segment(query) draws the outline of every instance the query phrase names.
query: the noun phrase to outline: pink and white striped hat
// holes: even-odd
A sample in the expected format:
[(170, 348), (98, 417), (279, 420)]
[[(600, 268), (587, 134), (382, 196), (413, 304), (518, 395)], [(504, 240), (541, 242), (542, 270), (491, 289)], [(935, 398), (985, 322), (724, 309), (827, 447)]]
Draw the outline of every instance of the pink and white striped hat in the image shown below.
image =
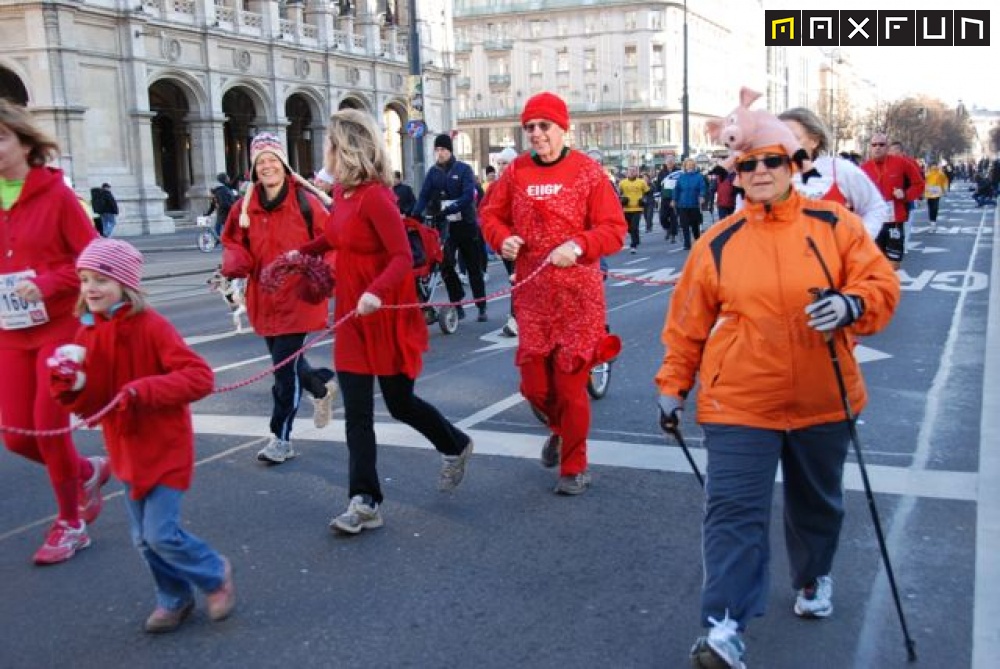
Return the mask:
[(139, 291), (143, 267), (143, 258), (141, 252), (129, 243), (115, 239), (97, 238), (86, 247), (79, 257), (76, 264), (77, 269), (89, 269), (105, 275), (132, 289)]

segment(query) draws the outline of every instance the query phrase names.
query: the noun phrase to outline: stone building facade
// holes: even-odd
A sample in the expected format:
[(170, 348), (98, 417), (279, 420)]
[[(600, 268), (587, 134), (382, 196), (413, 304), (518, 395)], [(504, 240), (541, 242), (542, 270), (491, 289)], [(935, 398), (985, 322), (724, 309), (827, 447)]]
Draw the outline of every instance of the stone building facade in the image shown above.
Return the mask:
[[(413, 142), (406, 135), (409, 62), (407, 2), (392, 0), (129, 0), (0, 0), (0, 95), (26, 105), (57, 138), (62, 149), (61, 164), (80, 194), (88, 197), (90, 188), (109, 182), (122, 210), (117, 229), (123, 236), (166, 231), (208, 208), (208, 189), (220, 171), (237, 178), (248, 169), (248, 140), (259, 131), (273, 131), (286, 142), (292, 166), (304, 175), (321, 167), (325, 122), (331, 110), (352, 106), (373, 113), (383, 126), (395, 165), (405, 173), (414, 165), (414, 151), (426, 154), (426, 142)], [(449, 29), (450, 13), (432, 12), (420, 17), (425, 106), (424, 116), (431, 132), (452, 126), (449, 59), (431, 46)]]

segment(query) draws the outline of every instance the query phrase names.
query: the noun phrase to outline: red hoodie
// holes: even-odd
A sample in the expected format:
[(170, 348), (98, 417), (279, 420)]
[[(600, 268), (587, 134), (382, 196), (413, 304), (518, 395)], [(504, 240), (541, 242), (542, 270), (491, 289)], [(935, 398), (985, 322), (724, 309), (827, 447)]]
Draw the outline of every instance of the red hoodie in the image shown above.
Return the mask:
[(0, 274), (8, 274), (31, 269), (36, 275), (34, 281), (41, 292), (49, 321), (29, 328), (14, 330), (0, 330), (0, 349), (33, 350), (52, 342), (69, 342), (78, 326), (72, 312), (81, 289), (75, 266), (76, 258), (97, 234), (73, 191), (64, 182), (63, 171), (54, 168), (36, 167), (29, 171), (20, 195), (9, 210), (0, 210)]

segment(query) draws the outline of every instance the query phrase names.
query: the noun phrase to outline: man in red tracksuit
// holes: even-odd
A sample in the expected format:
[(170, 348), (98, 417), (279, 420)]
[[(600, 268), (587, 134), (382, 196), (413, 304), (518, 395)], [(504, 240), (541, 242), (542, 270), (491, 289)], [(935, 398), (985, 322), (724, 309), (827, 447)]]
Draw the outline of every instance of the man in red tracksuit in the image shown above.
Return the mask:
[(506, 259), (515, 261), (516, 277), (525, 284), (512, 295), (520, 334), (516, 362), (521, 371), (521, 393), (546, 419), (552, 433), (542, 449), (541, 462), (546, 468), (560, 467), (555, 493), (578, 496), (588, 489), (591, 479), (587, 469), (586, 441), (590, 425), (590, 408), (586, 388), (590, 367), (617, 354), (621, 341), (605, 332), (606, 308), (599, 263), (602, 256), (620, 251), (627, 227), (617, 195), (599, 163), (565, 145), (564, 137), (571, 127), (567, 104), (553, 93), (541, 92), (528, 100), (521, 115), (522, 127), (530, 142), (531, 151), (520, 154), (491, 186), (479, 212), (486, 241)]
[(904, 226), (908, 217), (907, 202), (916, 200), (922, 195), (925, 185), (923, 177), (914, 162), (904, 157), (889, 154), (886, 134), (876, 133), (871, 140), (870, 159), (860, 167), (877, 186), (884, 199), (892, 204), (893, 220), (885, 222), (876, 239), (877, 244), (895, 268), (899, 267), (905, 252), (905, 239)]

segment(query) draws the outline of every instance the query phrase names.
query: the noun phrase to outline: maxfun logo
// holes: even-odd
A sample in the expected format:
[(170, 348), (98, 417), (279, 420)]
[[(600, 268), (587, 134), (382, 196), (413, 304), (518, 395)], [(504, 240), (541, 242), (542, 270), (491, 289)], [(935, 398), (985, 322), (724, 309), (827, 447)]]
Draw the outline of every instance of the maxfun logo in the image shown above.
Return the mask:
[(765, 10), (765, 46), (990, 46), (990, 10)]

